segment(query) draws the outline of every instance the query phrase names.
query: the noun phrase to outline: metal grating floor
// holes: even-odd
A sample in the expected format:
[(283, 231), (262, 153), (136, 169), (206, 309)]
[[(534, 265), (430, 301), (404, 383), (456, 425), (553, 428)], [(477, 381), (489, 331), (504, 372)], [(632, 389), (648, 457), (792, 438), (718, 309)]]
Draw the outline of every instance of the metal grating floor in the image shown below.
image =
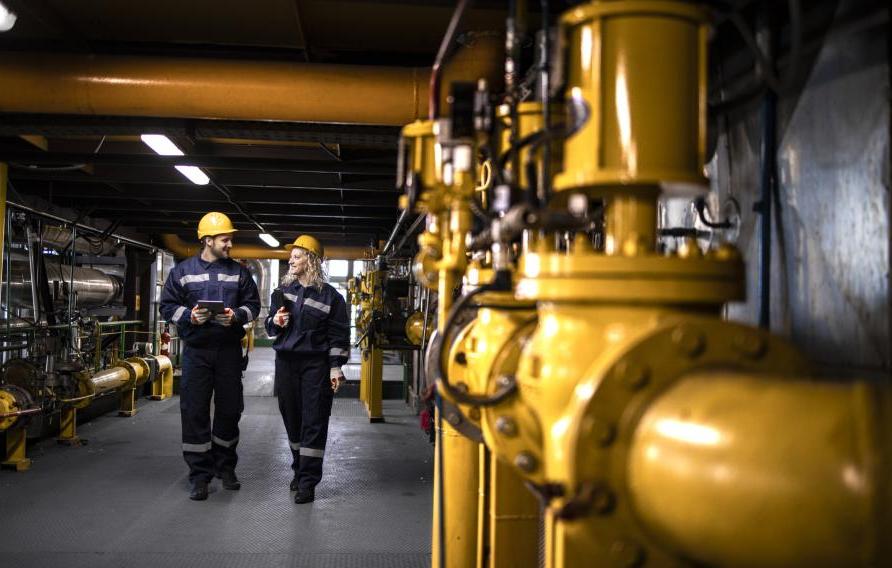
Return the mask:
[[(385, 423), (369, 424), (362, 406), (356, 399), (335, 399), (323, 482), (312, 505), (294, 505), (287, 487), (291, 477), (287, 442), (274, 398), (267, 396), (248, 396), (241, 426), (239, 475), (244, 484), (240, 492), (225, 491), (214, 481), (208, 502), (191, 502), (187, 497), (186, 467), (179, 451), (178, 397), (160, 402), (140, 401), (140, 413), (129, 419), (108, 414), (79, 427), (79, 434), (90, 442), (81, 448), (60, 447), (51, 439), (29, 447), (33, 468), (25, 473), (0, 472), (0, 546), (4, 551), (0, 565), (21, 568), (35, 566), (98, 567), (127, 566), (240, 567), (401, 568), (429, 566), (433, 453), (410, 410), (401, 401), (384, 401)], [(258, 349), (246, 374), (245, 389), (259, 395), (267, 393), (259, 378), (271, 357), (271, 349)]]

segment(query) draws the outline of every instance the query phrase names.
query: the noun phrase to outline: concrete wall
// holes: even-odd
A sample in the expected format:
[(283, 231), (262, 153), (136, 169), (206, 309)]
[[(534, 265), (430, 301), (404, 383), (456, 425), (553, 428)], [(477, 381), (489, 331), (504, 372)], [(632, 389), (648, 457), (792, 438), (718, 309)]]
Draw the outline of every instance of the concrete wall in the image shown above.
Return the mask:
[[(774, 199), (771, 278), (771, 330), (789, 337), (826, 371), (887, 375), (890, 368), (890, 296), (889, 292), (890, 188), (888, 13), (853, 28), (847, 16), (854, 2), (840, 2), (831, 28), (809, 58), (803, 76), (804, 87), (782, 97), (778, 105), (778, 192)], [(713, 188), (710, 203), (714, 210), (730, 210), (730, 197), (740, 205), (741, 221), (737, 242), (747, 262), (747, 302), (728, 305), (727, 318), (757, 325), (759, 316), (760, 216), (752, 211), (760, 197), (759, 176), (761, 134), (759, 102), (719, 120), (717, 151), (708, 166)], [(663, 222), (667, 227), (696, 224), (687, 204), (672, 204), (663, 211)]]

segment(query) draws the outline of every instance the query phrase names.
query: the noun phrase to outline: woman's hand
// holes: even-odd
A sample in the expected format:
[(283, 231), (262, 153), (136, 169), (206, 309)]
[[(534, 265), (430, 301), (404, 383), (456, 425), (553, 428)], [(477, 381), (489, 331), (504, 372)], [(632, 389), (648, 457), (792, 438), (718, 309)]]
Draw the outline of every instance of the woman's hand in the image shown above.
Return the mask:
[(337, 393), (339, 389), (344, 383), (346, 380), (343, 373), (339, 367), (331, 369), (330, 378), (333, 392)]
[(284, 328), (289, 325), (291, 316), (289, 312), (284, 307), (280, 307), (273, 317), (273, 322), (277, 327)]

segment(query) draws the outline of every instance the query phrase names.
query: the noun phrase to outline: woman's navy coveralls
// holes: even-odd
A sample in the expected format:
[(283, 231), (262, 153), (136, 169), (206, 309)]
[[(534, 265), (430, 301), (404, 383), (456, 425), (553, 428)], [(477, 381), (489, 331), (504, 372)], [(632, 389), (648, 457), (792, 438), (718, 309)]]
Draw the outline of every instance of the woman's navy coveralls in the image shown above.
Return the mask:
[[(315, 487), (321, 480), (323, 459), (333, 398), (331, 382), (332, 372), (346, 363), (349, 357), (349, 325), (345, 299), (330, 284), (323, 284), (322, 289), (302, 286), (298, 281), (282, 288), (283, 295), (273, 294), (266, 326), (268, 334), (275, 337), (273, 347), (276, 351), (275, 376), (275, 389), (293, 457), (292, 467), (298, 480), (299, 491), (306, 491)], [(273, 324), (273, 317), (283, 303), (290, 314), (289, 324), (283, 329)]]
[[(243, 367), (241, 341), (245, 333), (242, 325), (258, 317), (260, 306), (258, 290), (250, 272), (231, 258), (207, 262), (195, 255), (177, 264), (170, 272), (161, 296), (161, 314), (168, 321), (176, 324), (179, 336), (185, 344), (182, 362), (182, 376), (180, 386), (180, 402), (182, 426), (182, 445), (184, 458), (190, 469), (190, 481), (203, 478), (209, 482), (215, 473), (234, 469), (237, 463), (236, 447), (239, 439), (238, 423), (244, 406), (241, 376)], [(191, 324), (191, 310), (200, 300), (218, 300), (235, 313), (232, 324), (229, 328), (216, 323), (213, 317), (200, 326)], [(210, 402), (213, 393), (215, 408), (212, 428), (210, 417)]]

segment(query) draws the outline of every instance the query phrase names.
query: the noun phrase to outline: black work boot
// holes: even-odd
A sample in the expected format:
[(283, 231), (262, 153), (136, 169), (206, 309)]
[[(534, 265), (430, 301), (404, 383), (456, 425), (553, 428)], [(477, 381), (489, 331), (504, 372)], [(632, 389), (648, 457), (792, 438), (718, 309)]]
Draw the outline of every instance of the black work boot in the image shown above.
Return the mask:
[(233, 470), (225, 470), (217, 473), (217, 477), (221, 479), (223, 488), (229, 490), (239, 490), (241, 486), (240, 482), (235, 474)]
[(201, 479), (196, 479), (191, 482), (191, 487), (189, 497), (192, 500), (200, 501), (208, 499), (208, 484), (207, 480)]
[(302, 504), (309, 503), (314, 501), (314, 489), (301, 490), (299, 488), (295, 496), (294, 501), (297, 504)]
[(295, 475), (289, 485), (290, 491), (297, 491), (299, 487), (299, 483), (297, 475)]

